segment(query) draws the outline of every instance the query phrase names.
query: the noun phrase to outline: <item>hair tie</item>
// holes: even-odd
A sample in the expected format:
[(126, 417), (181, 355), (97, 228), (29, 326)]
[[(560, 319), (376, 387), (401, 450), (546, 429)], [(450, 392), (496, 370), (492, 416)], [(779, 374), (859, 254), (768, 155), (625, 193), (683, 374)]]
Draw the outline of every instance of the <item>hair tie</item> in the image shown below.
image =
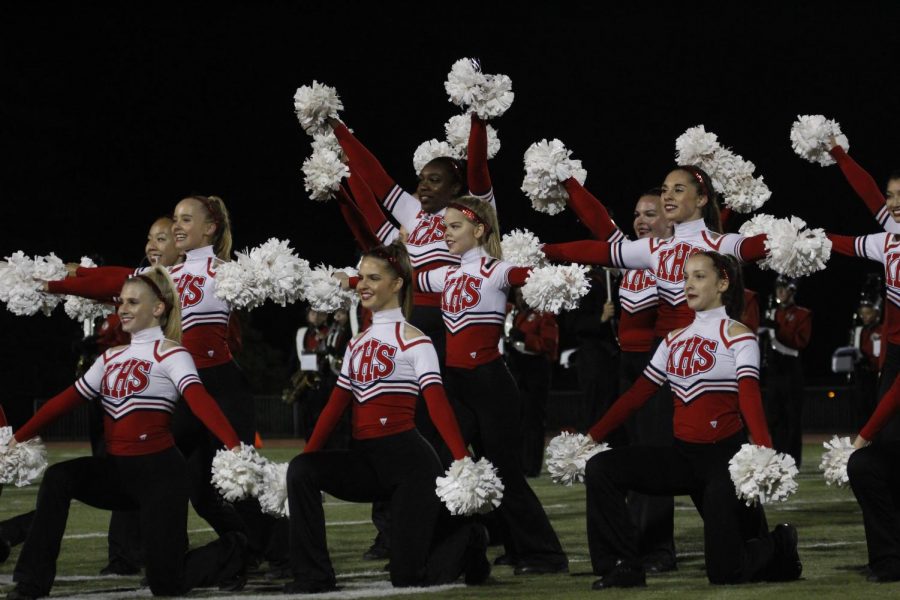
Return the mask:
[(705, 181), (703, 176), (697, 168), (691, 165), (680, 167), (684, 170), (688, 172), (693, 176), (700, 186), (702, 195), (704, 195), (710, 198), (709, 189)]
[(484, 226), (486, 234), (491, 232), (491, 226), (470, 208), (455, 202), (450, 202), (447, 206), (456, 210), (462, 213), (471, 221), (477, 224)]

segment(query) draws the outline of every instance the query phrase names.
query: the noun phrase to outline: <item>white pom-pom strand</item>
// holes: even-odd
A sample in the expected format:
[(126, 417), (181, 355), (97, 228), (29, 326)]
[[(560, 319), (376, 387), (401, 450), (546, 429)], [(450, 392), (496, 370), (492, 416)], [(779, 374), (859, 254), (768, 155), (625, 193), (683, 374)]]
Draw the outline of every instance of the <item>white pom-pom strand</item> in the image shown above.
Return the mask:
[(216, 296), (236, 308), (247, 309), (255, 308), (269, 299), (282, 306), (295, 302), (303, 297), (303, 284), (310, 272), (309, 263), (295, 254), (287, 241), (272, 238), (263, 244), (250, 250), (236, 253), (236, 260), (218, 265), (216, 272)]
[(747, 236), (765, 233), (767, 237), (765, 244), (767, 257), (757, 263), (760, 268), (773, 270), (780, 274), (790, 277), (801, 277), (824, 269), (831, 254), (832, 243), (821, 228), (807, 229), (805, 221), (794, 216), (787, 219), (777, 218), (767, 215), (757, 215), (740, 227), (740, 234)]
[(467, 58), (458, 59), (452, 66), (445, 83), (445, 89), (451, 102), (462, 107), (471, 105), (477, 100), (482, 99), (484, 92), (484, 86), (487, 82), (486, 76), (482, 73), (477, 61)]
[(829, 166), (836, 163), (828, 151), (832, 148), (832, 138), (846, 151), (850, 150), (848, 138), (842, 133), (838, 123), (821, 115), (798, 115), (797, 120), (792, 124), (790, 135), (793, 150), (804, 159), (822, 166)]
[(502, 256), (504, 261), (517, 266), (536, 267), (543, 264), (546, 258), (539, 240), (533, 233), (526, 229), (516, 229), (502, 236), (501, 243)]
[(257, 496), (262, 479), (262, 469), (266, 463), (265, 459), (258, 454), (253, 446), (241, 443), (240, 449), (236, 451), (222, 449), (217, 452), (213, 460), (211, 469), (213, 485), (217, 488), (225, 500), (232, 502)]
[(847, 467), (850, 456), (855, 450), (849, 437), (839, 437), (835, 434), (829, 442), (824, 442), (823, 445), (826, 451), (823, 455), (818, 469), (822, 471), (826, 482), (829, 486), (834, 485), (838, 487), (844, 487), (849, 485), (849, 479), (847, 471)]
[(6, 302), (8, 311), (20, 316), (31, 316), (39, 312), (49, 316), (54, 308), (62, 301), (63, 297), (42, 292), (43, 282), (65, 279), (67, 273), (66, 268), (62, 261), (52, 253), (45, 257), (39, 256), (32, 258), (19, 251), (7, 257), (5, 266), (0, 274), (0, 301)]
[(590, 436), (582, 434), (563, 432), (550, 441), (545, 451), (546, 457), (546, 464), (551, 480), (555, 483), (570, 486), (576, 482), (583, 482), (586, 464), (589, 459), (599, 453), (609, 449), (608, 443), (597, 444)]
[[(460, 158), (467, 158), (468, 143), (471, 126), (471, 118), (468, 114), (452, 116), (445, 125), (446, 142), (456, 151), (456, 155)], [(487, 125), (486, 129), (488, 141), (487, 152), (487, 159), (493, 159), (499, 151), (500, 147), (500, 142), (496, 131), (491, 125)]]
[(335, 88), (314, 81), (311, 85), (302, 86), (296, 90), (294, 97), (294, 108), (301, 127), (309, 134), (324, 133), (328, 128), (326, 118), (339, 118), (339, 111), (344, 108)]
[(676, 139), (676, 163), (684, 165), (696, 165), (711, 160), (715, 152), (720, 148), (716, 134), (706, 131), (702, 124), (688, 129)]
[(534, 209), (552, 215), (559, 214), (565, 207), (569, 196), (561, 183), (569, 178), (574, 178), (583, 185), (587, 172), (582, 168), (580, 160), (570, 159), (571, 153), (559, 139), (549, 141), (545, 139), (532, 144), (526, 151), (524, 157), (525, 175), (521, 189), (532, 202)]
[(452, 463), (443, 477), (436, 477), (436, 494), (444, 502), (451, 514), (465, 516), (489, 512), (500, 505), (503, 495), (504, 485), (497, 475), (496, 469), (487, 459), (481, 458), (477, 463), (467, 456)]
[(304, 174), (304, 188), (310, 194), (310, 198), (317, 201), (325, 201), (333, 198), (340, 186), (341, 180), (350, 176), (349, 168), (342, 162), (340, 154), (331, 149), (320, 147), (314, 149), (312, 155), (305, 160), (302, 165), (302, 170)]
[(38, 436), (17, 444), (10, 450), (9, 444), (13, 434), (11, 427), (0, 427), (0, 484), (21, 487), (28, 485), (42, 476), (47, 467), (46, 449)]
[[(69, 317), (77, 321), (93, 321), (97, 318), (103, 317), (104, 318), (114, 312), (113, 306), (78, 296), (67, 295), (64, 305), (64, 310)], [(96, 267), (96, 263), (89, 257), (84, 256), (80, 262), (80, 267)]]
[(796, 477), (799, 472), (791, 455), (776, 453), (774, 449), (750, 444), (743, 444), (740, 449), (729, 462), (729, 472), (738, 497), (749, 506), (759, 503), (764, 504), (774, 502), (784, 501), (797, 491)]
[(431, 139), (419, 145), (414, 152), (413, 160), (413, 164), (416, 174), (420, 173), (423, 167), (434, 159), (441, 157), (447, 157), (455, 159), (459, 159), (460, 155), (457, 149), (450, 145), (448, 142)]
[(577, 307), (580, 299), (586, 295), (590, 288), (587, 278), (587, 267), (576, 264), (570, 265), (551, 265), (534, 268), (522, 288), (523, 300), (535, 310), (557, 314), (563, 310), (571, 310)]
[(273, 515), (278, 517), (289, 516), (289, 512), (286, 479), (288, 463), (275, 463), (267, 461), (261, 469), (261, 478), (258, 498), (261, 508), (264, 513)]
[(355, 275), (355, 269), (350, 268), (338, 269), (324, 265), (319, 265), (310, 271), (303, 284), (303, 295), (312, 309), (321, 312), (331, 313), (339, 309), (349, 307), (355, 298), (355, 292), (351, 290), (343, 290), (338, 279), (332, 275), (339, 270), (351, 275)]

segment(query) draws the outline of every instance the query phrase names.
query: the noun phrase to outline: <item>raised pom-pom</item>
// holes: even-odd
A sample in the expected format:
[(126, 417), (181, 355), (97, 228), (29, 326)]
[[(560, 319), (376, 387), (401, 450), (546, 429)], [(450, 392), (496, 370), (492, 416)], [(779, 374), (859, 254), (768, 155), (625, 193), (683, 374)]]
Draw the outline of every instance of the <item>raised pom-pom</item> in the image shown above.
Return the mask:
[(487, 120), (502, 116), (511, 106), (514, 100), (514, 94), (511, 79), (506, 75), (500, 74), (486, 75), (487, 80), (483, 87), (482, 95), (472, 105), (472, 110), (481, 118)]
[(264, 513), (273, 515), (278, 517), (289, 516), (288, 500), (286, 478), (288, 463), (275, 463), (267, 460), (261, 470), (261, 479), (258, 500)]
[[(468, 143), (471, 126), (471, 117), (467, 114), (454, 116), (450, 118), (445, 125), (445, 131), (447, 143), (454, 148), (458, 157), (463, 158), (467, 158)], [(491, 159), (496, 155), (500, 148), (500, 142), (496, 131), (491, 125), (487, 125), (486, 129), (488, 141), (487, 154), (487, 158)]]
[(790, 277), (801, 277), (824, 269), (831, 254), (832, 243), (821, 228), (806, 229), (806, 222), (794, 215), (788, 219), (774, 217), (767, 215), (758, 215), (740, 227), (740, 234), (748, 236), (764, 233), (768, 236), (765, 243), (767, 258), (758, 262), (760, 268), (773, 270), (780, 274)]
[(272, 238), (263, 244), (248, 251), (236, 253), (236, 260), (220, 264), (216, 272), (216, 296), (236, 308), (247, 309), (255, 308), (269, 299), (282, 306), (303, 298), (302, 284), (310, 272), (308, 261), (297, 256), (289, 245), (289, 241)]
[(550, 441), (545, 451), (546, 457), (546, 464), (551, 480), (555, 483), (570, 486), (576, 482), (583, 482), (587, 461), (596, 454), (608, 450), (609, 446), (605, 443), (596, 443), (590, 436), (582, 434), (563, 432)]
[(527, 229), (516, 229), (503, 235), (501, 240), (502, 258), (507, 262), (516, 266), (535, 267), (540, 265), (545, 261), (546, 257), (542, 249), (542, 244), (534, 234)]
[(354, 290), (343, 290), (338, 280), (331, 275), (339, 270), (353, 276), (356, 271), (352, 268), (335, 269), (333, 266), (319, 265), (310, 271), (303, 284), (303, 295), (312, 309), (321, 312), (331, 313), (339, 309), (349, 307), (355, 298)]
[(18, 443), (10, 450), (9, 444), (13, 434), (11, 427), (0, 427), (0, 484), (7, 485), (12, 484), (20, 488), (31, 483), (42, 476), (47, 467), (46, 449), (38, 436), (23, 442)]
[(325, 201), (333, 198), (340, 186), (341, 180), (350, 176), (349, 168), (342, 161), (341, 154), (325, 147), (314, 148), (311, 156), (304, 160), (302, 167), (304, 175), (304, 189), (310, 193), (310, 198), (317, 201)]
[[(64, 305), (64, 310), (69, 317), (77, 321), (89, 321), (93, 322), (96, 318), (105, 317), (114, 312), (113, 306), (78, 296), (67, 295)], [(80, 262), (80, 267), (96, 267), (96, 265), (90, 257), (84, 256)]]
[(835, 161), (829, 153), (832, 147), (832, 138), (846, 151), (849, 150), (849, 142), (847, 138), (841, 131), (840, 126), (836, 121), (826, 118), (822, 115), (798, 115), (797, 120), (792, 124), (790, 135), (792, 147), (797, 154), (808, 161), (825, 166), (834, 165)]
[(297, 89), (294, 96), (294, 107), (299, 122), (304, 130), (311, 135), (325, 132), (328, 127), (326, 118), (339, 118), (339, 111), (344, 108), (335, 88), (313, 81), (312, 85), (304, 85)]
[(258, 495), (262, 476), (262, 469), (267, 461), (257, 453), (256, 449), (251, 445), (241, 443), (239, 450), (235, 451), (223, 449), (217, 451), (212, 463), (212, 482), (226, 501), (233, 502)]
[(711, 160), (715, 152), (720, 148), (716, 134), (706, 131), (702, 124), (688, 129), (676, 139), (676, 163), (684, 165), (697, 165), (703, 162)]
[(62, 300), (61, 296), (41, 292), (43, 282), (65, 279), (67, 272), (63, 262), (51, 252), (50, 256), (30, 258), (20, 251), (7, 257), (5, 266), (0, 272), (0, 301), (6, 302), (8, 311), (21, 316), (31, 316), (39, 312), (49, 316), (52, 311)]
[(581, 161), (570, 158), (571, 153), (559, 139), (548, 141), (544, 139), (532, 144), (526, 151), (524, 157), (525, 175), (521, 189), (531, 201), (535, 210), (554, 215), (564, 210), (569, 196), (561, 183), (572, 176), (583, 185), (587, 172), (582, 168)]
[(503, 495), (504, 485), (497, 475), (496, 469), (487, 459), (481, 458), (477, 463), (467, 456), (452, 463), (443, 477), (436, 477), (436, 494), (444, 503), (451, 514), (464, 516), (489, 512), (500, 505)]
[(454, 62), (444, 85), (451, 102), (461, 107), (468, 106), (483, 97), (483, 88), (487, 81), (487, 77), (482, 73), (478, 60), (463, 58)]
[(826, 483), (830, 486), (844, 487), (849, 484), (849, 479), (847, 471), (847, 467), (850, 456), (856, 449), (853, 445), (849, 437), (839, 437), (835, 434), (829, 442), (824, 442), (823, 445), (826, 451), (823, 455), (818, 469), (823, 472)]
[(422, 168), (431, 161), (440, 157), (447, 157), (455, 159), (460, 159), (459, 151), (447, 142), (431, 139), (419, 145), (414, 152), (413, 161), (413, 165), (416, 173), (421, 172)]
[(743, 444), (740, 449), (729, 462), (729, 471), (738, 497), (749, 506), (759, 503), (765, 503), (784, 501), (797, 491), (796, 477), (798, 472), (794, 459), (788, 454), (776, 453), (775, 449), (749, 444)]
[(569, 265), (551, 265), (534, 268), (522, 288), (523, 300), (535, 310), (557, 314), (563, 310), (571, 310), (577, 307), (580, 299), (586, 295), (590, 288), (587, 278), (587, 267), (575, 264)]

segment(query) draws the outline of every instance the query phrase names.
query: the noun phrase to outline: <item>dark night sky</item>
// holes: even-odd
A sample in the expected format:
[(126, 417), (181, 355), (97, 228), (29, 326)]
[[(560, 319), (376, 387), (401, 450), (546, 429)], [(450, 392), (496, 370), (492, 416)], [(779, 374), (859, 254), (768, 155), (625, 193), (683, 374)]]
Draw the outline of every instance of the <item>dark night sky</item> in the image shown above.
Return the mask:
[[(791, 150), (787, 132), (797, 113), (821, 113), (838, 120), (851, 141), (851, 154), (881, 182), (898, 163), (893, 142), (900, 138), (897, 27), (900, 5), (892, 3), (630, 3), (627, 7), (569, 8), (553, 3), (538, 11), (510, 13), (483, 3), (471, 12), (458, 3), (424, 3), (403, 10), (359, 9), (374, 3), (334, 2), (224, 3), (135, 10), (132, 2), (105, 5), (5, 4), (0, 11), (0, 127), (6, 158), (0, 161), (0, 193), (6, 210), (0, 252), (56, 253), (71, 260), (98, 251), (112, 264), (137, 264), (148, 224), (189, 192), (221, 195), (233, 213), (237, 249), (255, 245), (272, 236), (288, 238), (310, 262), (347, 263), (355, 248), (335, 206), (314, 204), (304, 196), (300, 165), (310, 146), (293, 114), (292, 95), (298, 86), (316, 79), (337, 87), (345, 105), (344, 118), (401, 184), (413, 185), (412, 152), (421, 141), (442, 135), (442, 125), (457, 109), (448, 102), (442, 84), (453, 60), (465, 56), (480, 56), (486, 71), (510, 74), (517, 97), (512, 109), (495, 123), (504, 147), (491, 165), (503, 226), (528, 226), (548, 242), (588, 236), (569, 212), (554, 218), (536, 213), (519, 191), (524, 148), (543, 137), (560, 137), (588, 169), (587, 186), (627, 224), (634, 199), (644, 189), (659, 184), (673, 163), (675, 138), (688, 127), (702, 123), (726, 145), (753, 162), (775, 194), (763, 210), (781, 217), (793, 213), (832, 231), (858, 235), (878, 228), (837, 170), (801, 161)], [(844, 344), (860, 282), (879, 265), (837, 256), (827, 271), (803, 282), (799, 301), (816, 311), (814, 345), (806, 357), (809, 374), (824, 374), (832, 348)], [(50, 393), (59, 386), (41, 375), (43, 361), (68, 361), (68, 343), (57, 340), (78, 330), (61, 312), (50, 319), (0, 316), (6, 339), (3, 364), (18, 374), (23, 393)], [(253, 313), (270, 343), (286, 346), (300, 317), (297, 309), (266, 308)], [(767, 295), (773, 276), (750, 267), (747, 275), (752, 287)]]

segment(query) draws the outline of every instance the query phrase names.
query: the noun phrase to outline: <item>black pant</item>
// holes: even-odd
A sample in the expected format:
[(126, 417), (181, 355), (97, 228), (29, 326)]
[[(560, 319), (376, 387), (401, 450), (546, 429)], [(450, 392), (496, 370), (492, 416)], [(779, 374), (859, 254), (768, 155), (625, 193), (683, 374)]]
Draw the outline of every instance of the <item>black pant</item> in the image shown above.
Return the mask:
[(505, 486), (503, 501), (497, 512), (506, 527), (506, 553), (517, 560), (519, 565), (540, 565), (559, 566), (567, 564), (567, 558), (553, 529), (538, 499), (528, 484), (522, 472), (520, 450), (522, 443), (520, 423), (522, 411), (518, 391), (503, 359), (498, 359), (474, 369), (447, 368), (446, 385), (448, 395), (455, 399), (459, 406), (457, 416), (465, 440), (480, 455), (492, 462)]
[[(639, 554), (643, 563), (657, 563), (663, 565), (676, 564), (676, 554), (674, 540), (674, 496), (644, 494), (633, 490), (627, 496), (629, 512), (638, 532), (638, 544)], [(629, 418), (625, 425), (629, 444), (663, 447), (671, 447), (674, 441), (673, 428), (673, 396), (668, 383), (659, 389), (649, 401)], [(628, 390), (642, 373), (652, 357), (654, 350), (644, 352), (622, 352), (620, 356), (620, 395)], [(657, 347), (661, 340), (658, 340), (653, 347)]]
[(856, 407), (856, 430), (861, 429), (873, 414), (879, 398), (878, 393), (879, 384), (878, 379), (878, 373), (867, 365), (857, 365), (854, 371), (854, 399)]
[(670, 448), (631, 446), (609, 450), (594, 456), (586, 466), (587, 518), (588, 540), (594, 574), (607, 574), (619, 559), (632, 566), (640, 565), (638, 533), (631, 519), (626, 503), (626, 492), (634, 490), (647, 494), (676, 495), (689, 494), (704, 522), (704, 548), (707, 577), (711, 583), (735, 583), (757, 580), (764, 577), (774, 554), (773, 541), (768, 533), (763, 509), (758, 506), (748, 507), (737, 498), (728, 470), (728, 462), (746, 439), (742, 433), (715, 444), (694, 444), (678, 441)]
[(900, 511), (900, 441), (890, 441), (877, 444), (857, 450), (851, 454), (848, 464), (848, 475), (852, 489), (862, 509), (870, 568), (876, 575), (899, 577), (900, 573)]
[(804, 385), (801, 358), (784, 355), (772, 350), (765, 374), (766, 390), (765, 397), (765, 411), (775, 451), (791, 454), (799, 468), (802, 462), (802, 412), (804, 396)]
[(549, 394), (552, 365), (548, 357), (541, 355), (527, 355), (512, 350), (509, 357), (510, 366), (521, 395), (523, 411), (522, 418), (523, 447), (522, 456), (522, 468), (526, 476), (533, 477), (539, 476), (542, 469), (545, 437), (545, 421), (547, 401)]
[[(878, 397), (879, 401), (881, 400), (893, 384), (900, 373), (900, 345), (888, 343), (886, 349), (885, 361), (883, 365), (879, 382)], [(880, 441), (896, 441), (900, 440), (900, 414), (895, 414), (881, 430), (876, 439)]]
[(325, 521), (321, 495), (322, 491), (344, 500), (355, 502), (389, 501), (392, 520), (390, 558), (391, 583), (396, 586), (434, 585), (452, 582), (462, 574), (470, 524), (442, 537), (435, 532), (442, 513), (449, 517), (435, 494), (435, 479), (442, 470), (433, 448), (414, 429), (385, 437), (353, 441), (350, 450), (327, 450), (299, 455), (292, 460), (288, 468), (287, 481), (290, 512), (290, 564), (296, 581), (334, 586), (335, 576), (326, 545)]
[(185, 555), (187, 543), (187, 508), (189, 487), (185, 460), (176, 448), (171, 448), (154, 454), (137, 456), (84, 457), (52, 465), (46, 472), (39, 488), (35, 517), (14, 571), (14, 578), (20, 591), (33, 596), (48, 596), (55, 578), (56, 566), (71, 501), (75, 499), (94, 507), (110, 510), (137, 510), (140, 516), (141, 540), (149, 586), (154, 595), (179, 595), (197, 586), (214, 584), (229, 569), (237, 570), (244, 560), (232, 537), (220, 539)]

